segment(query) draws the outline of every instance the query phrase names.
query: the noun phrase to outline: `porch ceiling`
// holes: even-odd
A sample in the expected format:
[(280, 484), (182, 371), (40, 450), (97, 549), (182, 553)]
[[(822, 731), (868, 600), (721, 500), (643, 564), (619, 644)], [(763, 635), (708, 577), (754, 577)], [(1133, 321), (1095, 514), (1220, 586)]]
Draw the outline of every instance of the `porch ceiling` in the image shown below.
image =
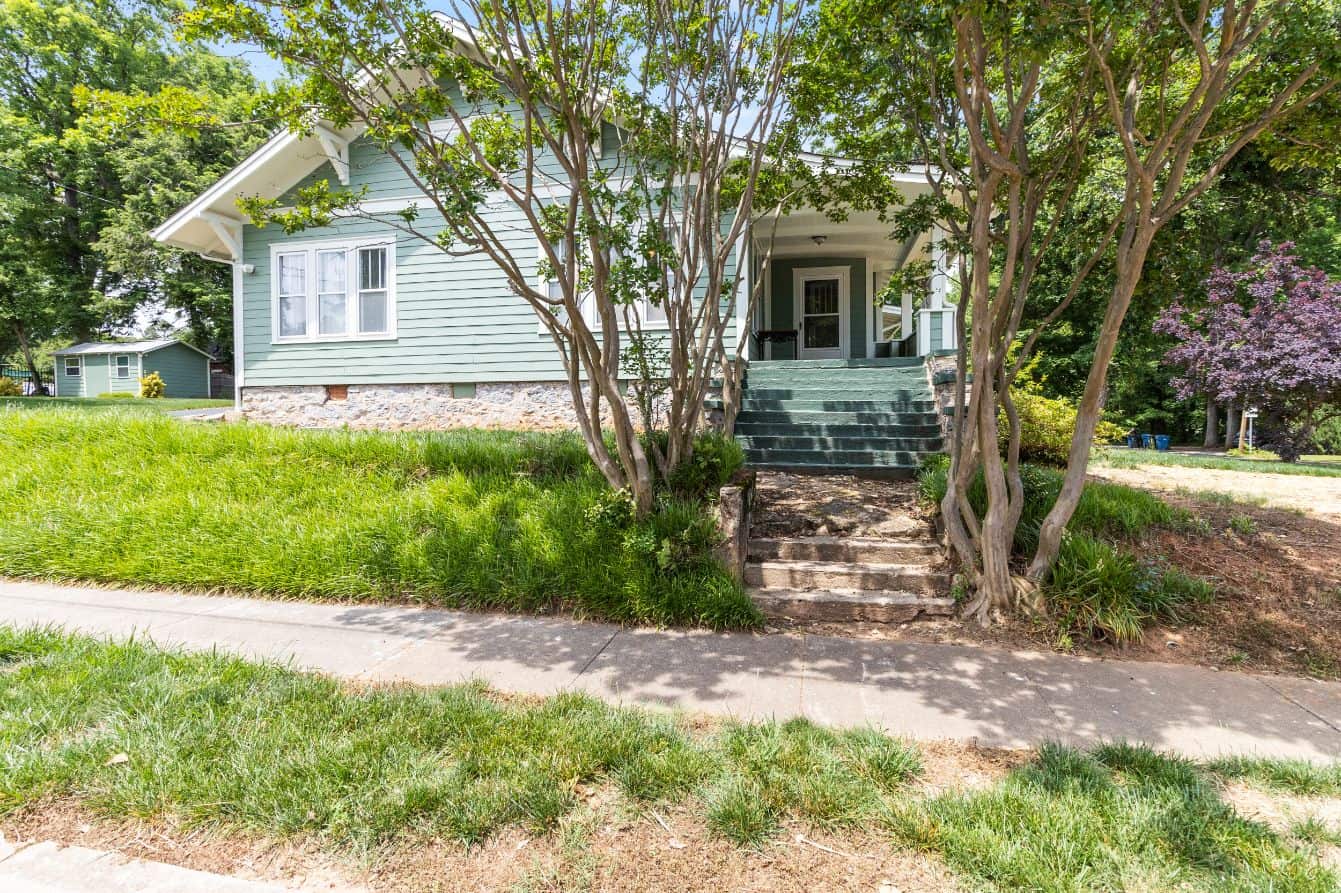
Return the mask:
[[(773, 256), (778, 257), (821, 256), (867, 256), (891, 262), (906, 260), (903, 243), (890, 238), (891, 225), (880, 221), (874, 212), (853, 213), (844, 222), (836, 223), (818, 211), (801, 208), (778, 221), (775, 232), (771, 221), (765, 220), (756, 225), (755, 234), (757, 240), (765, 244), (771, 232), (774, 237)], [(921, 237), (911, 254), (924, 250), (925, 237)], [(823, 237), (822, 243), (817, 244), (816, 237)]]

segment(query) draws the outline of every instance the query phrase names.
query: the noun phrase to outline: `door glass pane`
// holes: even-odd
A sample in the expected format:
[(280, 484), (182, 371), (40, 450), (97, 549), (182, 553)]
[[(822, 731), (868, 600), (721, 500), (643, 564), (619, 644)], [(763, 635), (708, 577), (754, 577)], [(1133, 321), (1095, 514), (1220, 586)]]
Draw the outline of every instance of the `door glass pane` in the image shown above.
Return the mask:
[(839, 318), (836, 314), (824, 316), (812, 316), (807, 319), (805, 327), (805, 347), (810, 349), (819, 348), (831, 348), (838, 347), (840, 341)]
[(804, 305), (806, 314), (837, 314), (839, 296), (838, 281), (835, 279), (806, 281), (804, 285)]

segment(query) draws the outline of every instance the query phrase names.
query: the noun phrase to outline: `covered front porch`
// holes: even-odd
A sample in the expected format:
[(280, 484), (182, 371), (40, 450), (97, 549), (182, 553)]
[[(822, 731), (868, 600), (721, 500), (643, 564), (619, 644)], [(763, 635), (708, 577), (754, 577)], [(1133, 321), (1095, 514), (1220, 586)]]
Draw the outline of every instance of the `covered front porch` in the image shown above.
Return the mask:
[[(919, 357), (956, 347), (954, 294), (951, 288), (944, 242), (936, 229), (899, 243), (889, 237), (891, 226), (872, 213), (854, 214), (839, 224), (818, 211), (800, 210), (780, 219), (775, 229), (771, 221), (757, 225), (751, 254), (756, 260), (752, 274), (763, 279), (763, 293), (749, 335), (747, 358), (754, 360), (873, 359), (891, 357)], [(915, 286), (877, 306), (876, 296), (885, 292), (894, 272), (914, 262), (929, 264), (930, 273)], [(766, 266), (761, 260), (768, 255), (771, 241), (771, 260)]]

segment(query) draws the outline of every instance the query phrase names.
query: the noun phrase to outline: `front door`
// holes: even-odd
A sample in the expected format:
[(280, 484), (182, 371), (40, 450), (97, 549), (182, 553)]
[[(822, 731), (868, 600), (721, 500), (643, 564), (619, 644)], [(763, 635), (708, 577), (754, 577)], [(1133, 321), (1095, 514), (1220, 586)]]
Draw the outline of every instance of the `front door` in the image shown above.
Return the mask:
[(799, 359), (841, 358), (847, 355), (849, 288), (847, 267), (796, 270), (795, 292), (797, 297)]

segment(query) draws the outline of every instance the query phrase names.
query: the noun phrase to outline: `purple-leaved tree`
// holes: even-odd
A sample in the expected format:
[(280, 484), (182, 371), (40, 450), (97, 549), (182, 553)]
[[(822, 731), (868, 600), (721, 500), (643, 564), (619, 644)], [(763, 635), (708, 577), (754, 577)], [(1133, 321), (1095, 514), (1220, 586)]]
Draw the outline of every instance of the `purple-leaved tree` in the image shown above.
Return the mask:
[(1314, 426), (1328, 414), (1341, 412), (1341, 282), (1331, 281), (1322, 270), (1301, 266), (1290, 242), (1275, 246), (1263, 241), (1248, 267), (1240, 271), (1218, 268), (1206, 279), (1206, 304), (1191, 309), (1176, 301), (1154, 324), (1154, 331), (1174, 337), (1178, 343), (1165, 354), (1165, 362), (1182, 370), (1172, 381), (1181, 397), (1207, 393), (1213, 400), (1238, 402), (1259, 409), (1260, 443), (1292, 462), (1311, 441)]

